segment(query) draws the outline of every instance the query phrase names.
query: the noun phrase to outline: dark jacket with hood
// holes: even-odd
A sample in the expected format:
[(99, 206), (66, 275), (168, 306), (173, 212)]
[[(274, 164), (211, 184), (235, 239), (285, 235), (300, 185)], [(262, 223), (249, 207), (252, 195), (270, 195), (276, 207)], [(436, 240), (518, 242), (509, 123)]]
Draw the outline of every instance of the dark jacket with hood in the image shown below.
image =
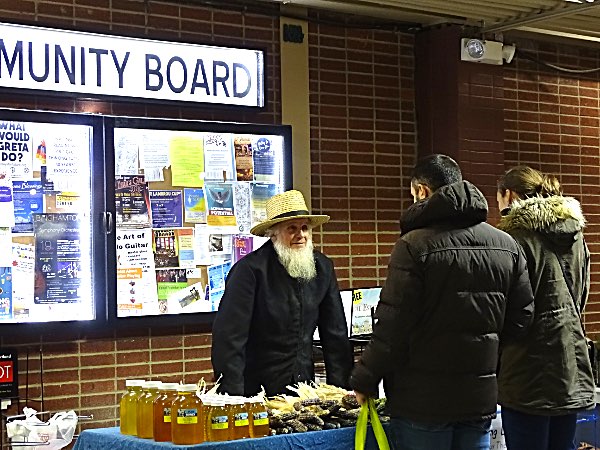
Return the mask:
[(381, 294), (372, 338), (351, 376), (351, 387), (362, 393), (375, 394), (378, 382), (383, 376), (388, 409), (392, 416), (425, 423), (450, 423), (472, 420), (482, 420), (494, 417), (497, 405), (497, 389), (496, 372), (500, 345), (505, 341), (518, 338), (526, 333), (533, 314), (533, 299), (524, 255), (517, 243), (507, 234), (485, 223), (487, 216), (487, 203), (484, 196), (475, 186), (466, 181), (445, 186), (434, 192), (432, 196), (411, 206), (401, 219), (402, 234), (391, 255), (386, 282)]
[(527, 257), (529, 273), (535, 298), (535, 316), (530, 332), (525, 340), (514, 345), (508, 345), (502, 352), (499, 377), (499, 402), (503, 405), (529, 414), (556, 415), (571, 413), (594, 406), (594, 381), (580, 317), (587, 298), (590, 280), (589, 254), (582, 232), (585, 223), (579, 203), (573, 198), (558, 196), (545, 198), (537, 197), (515, 202), (498, 226), (509, 233), (521, 244)]
[(213, 325), (212, 344), (212, 361), (215, 377), (221, 376), (220, 391), (235, 395), (251, 396), (259, 392), (263, 385), (268, 396), (289, 393), (285, 386), (314, 379), (314, 369), (312, 351), (313, 335), (318, 325), (322, 346), (327, 378), (327, 383), (347, 388), (352, 362), (352, 355), (343, 308), (332, 261), (320, 252), (314, 251), (317, 273), (313, 280), (307, 282), (292, 278), (278, 259), (272, 241), (268, 241), (262, 247), (246, 256), (234, 265), (227, 276), (225, 292)]

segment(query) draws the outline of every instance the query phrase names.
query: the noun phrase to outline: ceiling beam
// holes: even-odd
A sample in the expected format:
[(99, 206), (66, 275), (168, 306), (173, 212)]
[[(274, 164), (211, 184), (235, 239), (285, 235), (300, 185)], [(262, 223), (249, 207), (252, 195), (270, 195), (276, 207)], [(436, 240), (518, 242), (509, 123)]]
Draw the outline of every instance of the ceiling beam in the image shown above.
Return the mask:
[(579, 13), (591, 9), (600, 7), (600, 2), (577, 5), (560, 7), (560, 8), (532, 14), (516, 19), (502, 22), (483, 28), (482, 32), (486, 33), (506, 31), (541, 21)]

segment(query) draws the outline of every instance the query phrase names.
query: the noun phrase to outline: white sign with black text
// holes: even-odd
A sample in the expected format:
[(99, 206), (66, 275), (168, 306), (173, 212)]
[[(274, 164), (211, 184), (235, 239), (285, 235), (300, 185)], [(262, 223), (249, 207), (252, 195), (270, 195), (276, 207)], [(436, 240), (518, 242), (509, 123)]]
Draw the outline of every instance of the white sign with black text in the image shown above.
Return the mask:
[(262, 51), (150, 40), (0, 23), (0, 87), (94, 95), (100, 95), (256, 107), (264, 107), (264, 56)]

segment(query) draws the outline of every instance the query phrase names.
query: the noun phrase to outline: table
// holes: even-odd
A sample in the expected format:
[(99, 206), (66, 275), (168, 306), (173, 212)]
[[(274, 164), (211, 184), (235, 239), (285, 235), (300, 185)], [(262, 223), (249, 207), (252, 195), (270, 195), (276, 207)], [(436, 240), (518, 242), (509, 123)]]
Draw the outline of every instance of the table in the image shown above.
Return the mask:
[[(165, 450), (169, 449), (178, 450), (308, 450), (345, 450), (354, 449), (355, 427), (337, 429), (275, 436), (253, 439), (247, 439), (224, 442), (210, 442), (194, 445), (175, 445), (171, 443), (159, 442), (121, 434), (118, 427), (110, 428), (90, 429), (82, 431), (77, 439), (73, 450)], [(378, 448), (371, 430), (368, 431), (366, 450), (377, 450)]]

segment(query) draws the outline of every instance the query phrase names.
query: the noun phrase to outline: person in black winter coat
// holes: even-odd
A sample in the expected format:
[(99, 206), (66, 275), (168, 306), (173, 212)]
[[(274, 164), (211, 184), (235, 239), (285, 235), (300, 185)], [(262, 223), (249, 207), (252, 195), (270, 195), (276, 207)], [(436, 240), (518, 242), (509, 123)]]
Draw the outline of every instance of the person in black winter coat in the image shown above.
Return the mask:
[(574, 442), (577, 412), (595, 407), (595, 386), (581, 317), (588, 295), (590, 283), (590, 255), (583, 236), (585, 221), (579, 202), (575, 198), (563, 196), (558, 180), (527, 166), (511, 168), (499, 181), (497, 199), (503, 216), (498, 227), (510, 234), (522, 245), (527, 258), (528, 270), (535, 299), (535, 313), (531, 331), (523, 341), (506, 346), (502, 353), (499, 376), (499, 402), (502, 407), (502, 418), (508, 450), (574, 450), (576, 446)]
[(350, 383), (361, 403), (368, 396), (376, 396), (378, 384), (383, 377), (388, 411), (392, 418), (390, 430), (392, 443), (402, 450), (443, 449), (488, 449), (490, 445), (489, 429), (497, 408), (497, 386), (496, 373), (500, 347), (526, 334), (533, 315), (533, 297), (523, 251), (509, 235), (485, 223), (488, 210), (486, 199), (474, 185), (463, 180), (458, 164), (446, 155), (432, 155), (419, 161), (413, 171), (411, 189), (415, 202), (401, 217), (401, 233), (390, 259), (387, 279), (381, 293), (372, 338), (352, 373)]
[(292, 190), (273, 197), (266, 202), (267, 220), (252, 228), (253, 234), (272, 238), (260, 248), (247, 255), (232, 267), (227, 277), (225, 291), (213, 325), (212, 344), (212, 361), (215, 377), (221, 376), (219, 390), (233, 395), (253, 396), (263, 388), (268, 396), (289, 393), (286, 386), (315, 379), (312, 351), (313, 335), (318, 325), (325, 366), (327, 383), (347, 388), (352, 362), (352, 352), (343, 308), (332, 261), (320, 252), (313, 250), (311, 229), (328, 221), (329, 215), (310, 215), (301, 192)]

